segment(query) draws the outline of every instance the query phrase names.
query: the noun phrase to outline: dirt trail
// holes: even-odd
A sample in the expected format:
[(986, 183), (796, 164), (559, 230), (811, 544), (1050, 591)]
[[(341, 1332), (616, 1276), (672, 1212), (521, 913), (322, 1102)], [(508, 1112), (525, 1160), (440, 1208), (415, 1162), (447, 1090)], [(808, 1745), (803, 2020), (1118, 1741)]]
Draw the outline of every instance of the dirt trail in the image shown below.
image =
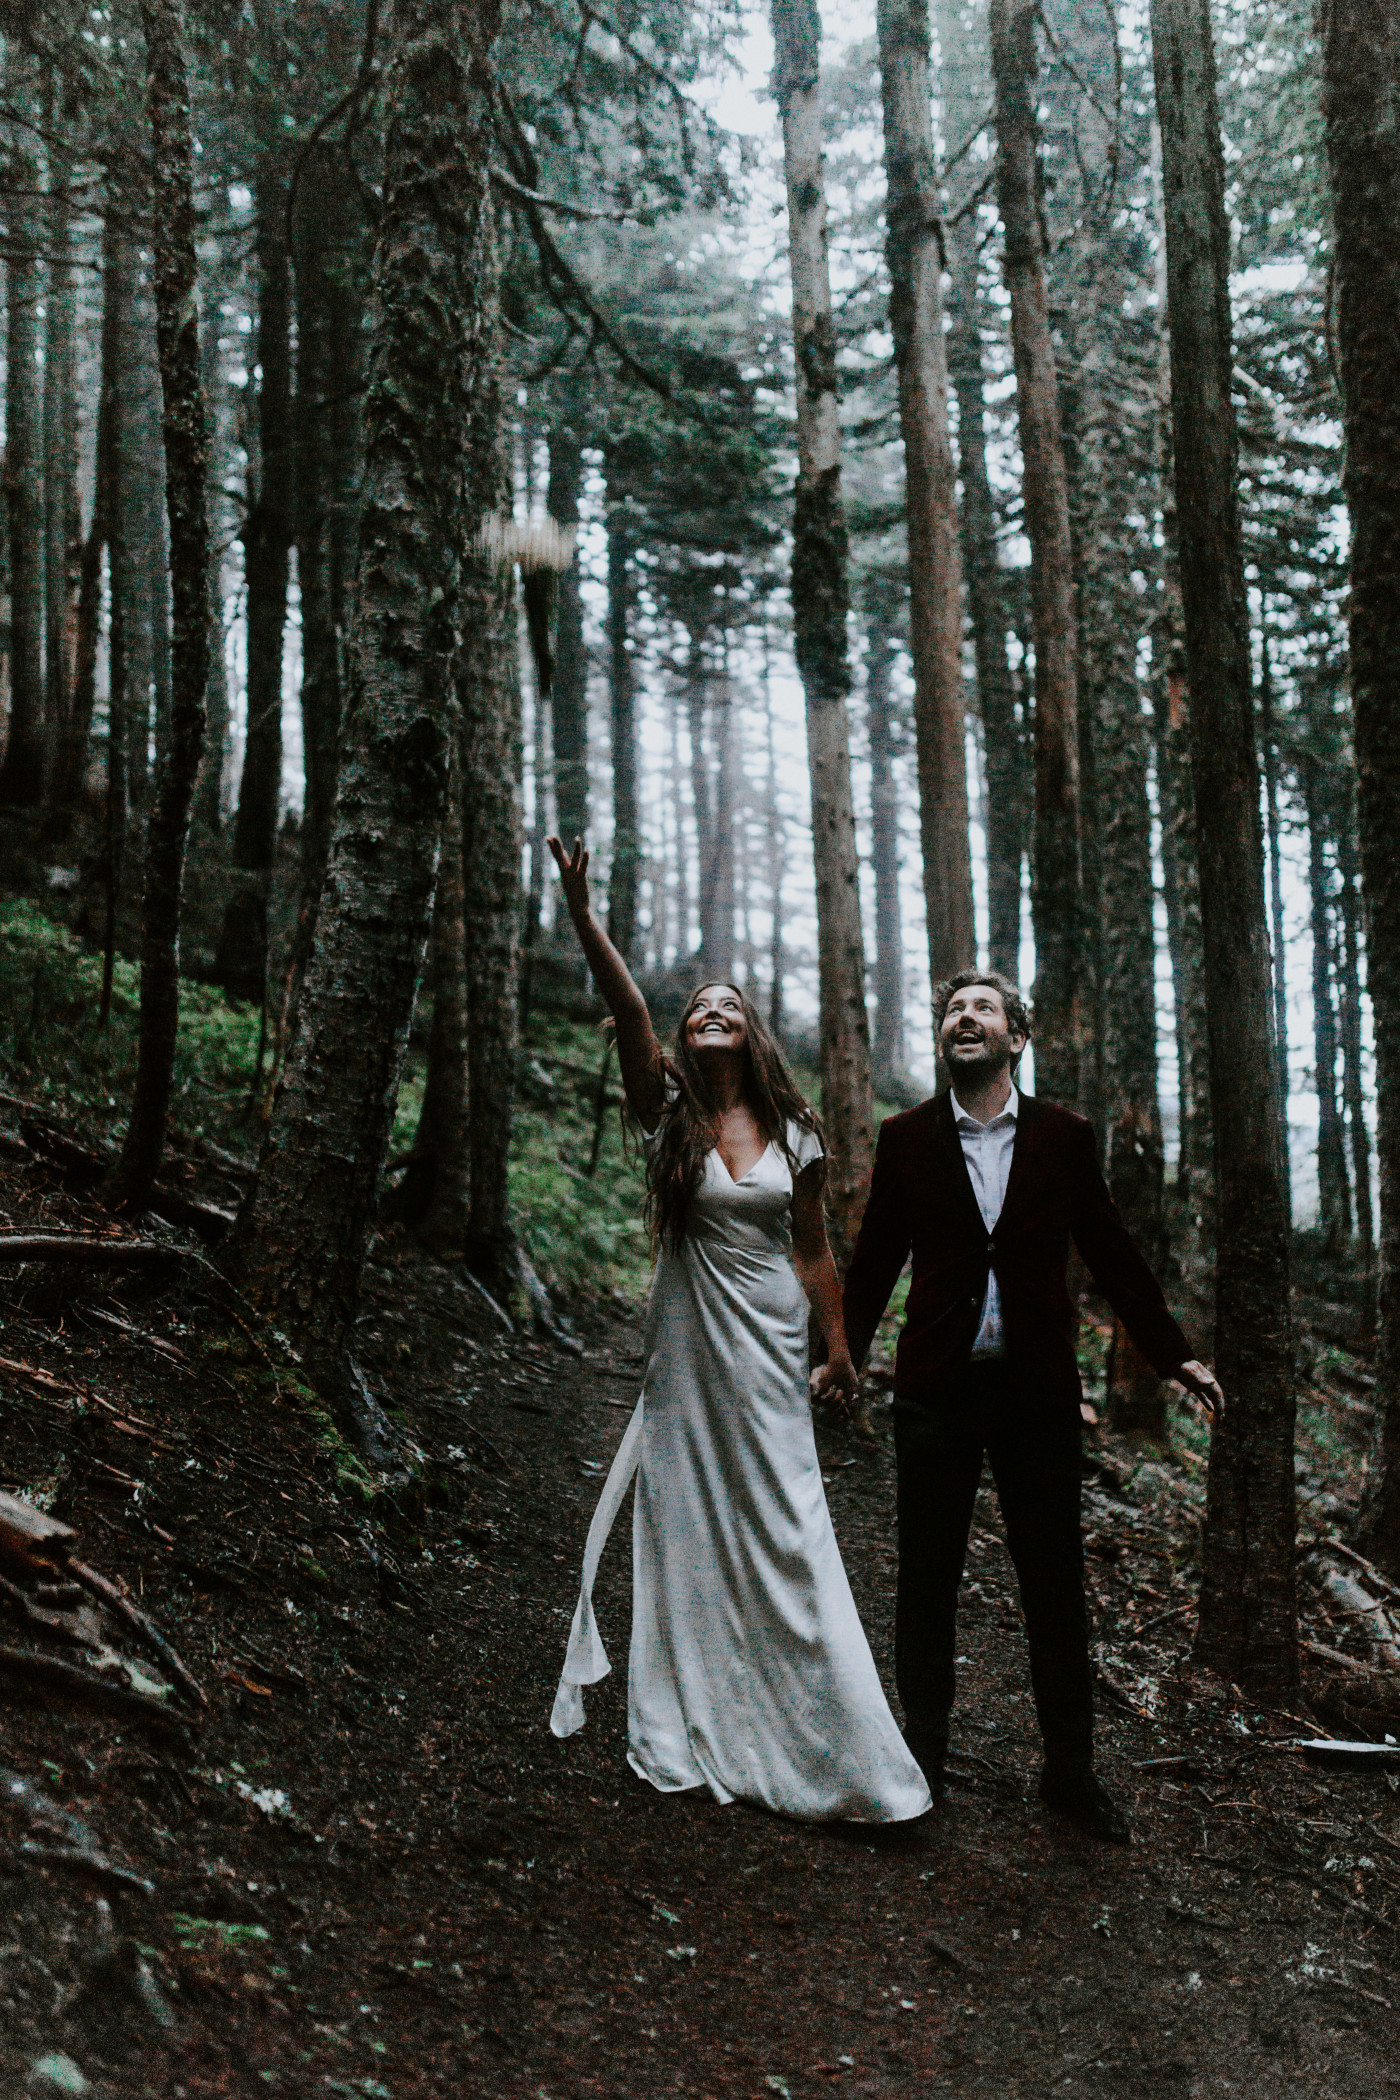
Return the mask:
[[(812, 2095), (1276, 2094), (1379, 2096), (1400, 2092), (1400, 1790), (1383, 1776), (1320, 1774), (1277, 1745), (1300, 1731), (1184, 1674), (1168, 1469), (1089, 1483), (1097, 1614), (1121, 1696), (1103, 1705), (1103, 1768), (1134, 1805), (1138, 1842), (1124, 1854), (1081, 1840), (1035, 1804), (1036, 1737), (1013, 1587), (992, 1500), (980, 1504), (962, 1626), (961, 1777), (940, 1813), (904, 1833), (796, 1826), (702, 1797), (657, 1797), (625, 1767), (626, 1524), (611, 1542), (597, 1595), (615, 1674), (590, 1695), (587, 1729), (564, 1746), (546, 1732), (589, 1510), (635, 1394), (638, 1343), (631, 1316), (596, 1317), (581, 1361), (492, 1328), (467, 1294), (393, 1236), (381, 1246), (364, 1333), (366, 1362), (435, 1459), (440, 1507), (379, 1531), (356, 1506), (315, 1428), (211, 1298), (162, 1296), (135, 1284), (104, 1304), (185, 1359), (84, 1316), (83, 1281), (6, 1284), (0, 1354), (70, 1389), (0, 1371), (5, 1487), (49, 1490), (98, 1567), (126, 1577), (211, 1690), (212, 1715), (188, 1756), (108, 1720), (5, 1695), (3, 1760), (90, 1823), (112, 1856), (155, 1882), (153, 1898), (95, 1889), (21, 1853), (19, 1832), (0, 1820), (0, 2094), (47, 2050), (70, 2056), (100, 2095), (473, 2095), (489, 2100)], [(827, 1449), (832, 1513), (879, 1663), (889, 1681), (894, 1540), (887, 1416), (872, 1450)]]

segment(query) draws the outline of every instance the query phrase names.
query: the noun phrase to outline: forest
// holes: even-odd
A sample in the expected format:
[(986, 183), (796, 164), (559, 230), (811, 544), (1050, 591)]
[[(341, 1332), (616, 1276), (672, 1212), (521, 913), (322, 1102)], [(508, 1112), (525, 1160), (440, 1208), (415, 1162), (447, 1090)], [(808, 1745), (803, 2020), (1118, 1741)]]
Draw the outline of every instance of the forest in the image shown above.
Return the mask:
[[(7, 0), (0, 7), (0, 397), (0, 1682), (1, 2090), (7, 2093), (699, 2094), (1145, 2092), (1393, 2092), (1400, 1821), (1400, 0), (455, 0)], [(608, 1686), (586, 1748), (546, 1733), (588, 1510), (636, 1394), (650, 1266), (639, 1136), (545, 843), (587, 841), (599, 914), (666, 1033), (700, 984), (740, 985), (784, 1049), (825, 1126), (827, 1227), (839, 1270), (855, 1246), (881, 1121), (937, 1092), (933, 988), (969, 964), (1019, 980), (1035, 1016), (1022, 1086), (1089, 1119), (1112, 1197), (1227, 1404), (1209, 1425), (1161, 1378), (1078, 1267), (1085, 1536), (1099, 1711), (1141, 1835), (1110, 1867), (1050, 1836), (1022, 1805), (1030, 1713), (1005, 1536), (979, 1498), (959, 1635), (974, 1682), (947, 1821), (900, 1846), (640, 1791), (622, 1769), (626, 1687)], [(895, 1294), (852, 1421), (818, 1419), (823, 1479), (877, 1663), (891, 1654)], [(625, 1628), (625, 1569), (607, 1564), (598, 1596)]]

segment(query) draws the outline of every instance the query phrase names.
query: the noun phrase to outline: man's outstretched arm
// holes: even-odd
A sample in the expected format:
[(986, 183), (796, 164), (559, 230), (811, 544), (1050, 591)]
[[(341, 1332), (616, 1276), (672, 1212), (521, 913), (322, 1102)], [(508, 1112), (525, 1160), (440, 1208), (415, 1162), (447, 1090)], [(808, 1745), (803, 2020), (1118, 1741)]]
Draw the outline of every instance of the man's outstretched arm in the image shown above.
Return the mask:
[(892, 1151), (885, 1143), (886, 1127), (882, 1127), (877, 1143), (870, 1192), (846, 1277), (843, 1298), (847, 1338), (852, 1359), (859, 1370), (911, 1249), (912, 1229), (900, 1177), (894, 1165)]
[(1125, 1225), (1099, 1167), (1091, 1128), (1083, 1129), (1082, 1154), (1077, 1164), (1071, 1226), (1074, 1241), (1096, 1284), (1135, 1343), (1160, 1377), (1174, 1379), (1215, 1413), (1223, 1407), (1223, 1394), (1210, 1368), (1194, 1357), (1188, 1340), (1168, 1308), (1161, 1286)]

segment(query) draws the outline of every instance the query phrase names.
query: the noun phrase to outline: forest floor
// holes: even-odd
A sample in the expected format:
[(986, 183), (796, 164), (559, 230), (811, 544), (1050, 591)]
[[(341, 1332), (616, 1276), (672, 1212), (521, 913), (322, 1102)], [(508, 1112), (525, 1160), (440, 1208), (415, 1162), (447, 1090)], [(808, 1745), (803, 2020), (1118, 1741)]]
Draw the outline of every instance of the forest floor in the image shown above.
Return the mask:
[[(547, 1730), (591, 1505), (635, 1398), (640, 1360), (636, 1303), (603, 1292), (574, 1302), (581, 1356), (500, 1326), (469, 1288), (392, 1227), (376, 1242), (360, 1338), (364, 1368), (427, 1454), (427, 1506), (406, 1511), (367, 1498), (365, 1477), (210, 1269), (187, 1260), (177, 1281), (30, 1267), (0, 1276), (0, 1482), (76, 1527), (84, 1559), (141, 1603), (208, 1691), (208, 1711), (186, 1726), (178, 1706), (103, 1715), (27, 1685), (0, 1651), (0, 2095), (25, 2093), (31, 2065), (58, 2052), (109, 2100), (222, 2094), (469, 2095), (475, 2100), (836, 2095), (1273, 2094), (1284, 2084), (1312, 2099), (1400, 2094), (1400, 1785), (1394, 1775), (1316, 1769), (1290, 1745), (1317, 1730), (1308, 1712), (1266, 1714), (1188, 1667), (1203, 1459), (1184, 1426), (1169, 1456), (1098, 1439), (1086, 1456), (1085, 1517), (1101, 1672), (1101, 1766), (1136, 1818), (1130, 1850), (1097, 1847), (1036, 1803), (1037, 1745), (1014, 1584), (992, 1496), (979, 1503), (961, 1621), (957, 1772), (946, 1805), (903, 1830), (797, 1825), (701, 1796), (659, 1797), (625, 1765), (626, 1524), (606, 1554), (597, 1604), (616, 1673), (590, 1694), (586, 1730), (562, 1745)], [(869, 1445), (821, 1432), (832, 1514), (878, 1663), (890, 1682), (894, 1553), (892, 1441), (878, 1390)], [(1344, 1513), (1358, 1467), (1357, 1361), (1335, 1345), (1315, 1351), (1300, 1446), (1303, 1493), (1314, 1528)], [(111, 1228), (32, 1145), (14, 1101), (1, 1113), (0, 1221), (13, 1231)], [(190, 1150), (186, 1185), (209, 1200), (221, 1169)], [(1345, 1642), (1309, 1594), (1313, 1638)], [(148, 1687), (170, 1674), (149, 1660), (126, 1678)]]

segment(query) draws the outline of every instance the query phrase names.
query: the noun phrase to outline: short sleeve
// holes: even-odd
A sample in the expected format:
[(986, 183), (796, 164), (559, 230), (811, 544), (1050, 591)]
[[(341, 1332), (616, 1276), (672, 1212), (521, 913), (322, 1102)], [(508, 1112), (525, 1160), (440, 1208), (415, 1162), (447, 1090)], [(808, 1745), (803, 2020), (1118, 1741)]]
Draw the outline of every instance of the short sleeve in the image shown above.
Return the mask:
[(796, 1174), (824, 1156), (822, 1144), (815, 1131), (790, 1118), (787, 1125), (787, 1139)]

